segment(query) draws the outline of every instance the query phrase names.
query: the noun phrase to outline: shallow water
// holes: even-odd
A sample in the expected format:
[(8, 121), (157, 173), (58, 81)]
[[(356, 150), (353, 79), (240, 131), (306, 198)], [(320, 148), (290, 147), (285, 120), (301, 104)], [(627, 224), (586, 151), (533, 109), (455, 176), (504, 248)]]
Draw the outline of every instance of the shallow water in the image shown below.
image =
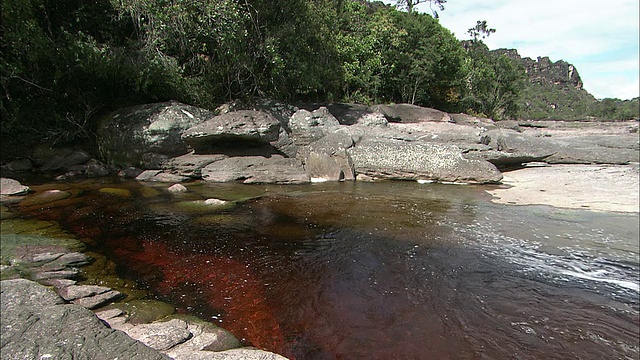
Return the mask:
[[(191, 313), (229, 329), (245, 343), (298, 359), (428, 359), (637, 359), (639, 350), (639, 244), (638, 215), (566, 210), (537, 206), (504, 206), (490, 203), (482, 187), (401, 182), (385, 183), (329, 183), (304, 186), (266, 186), (191, 184), (187, 194), (171, 195), (158, 185), (156, 190), (131, 181), (113, 184), (86, 182), (68, 185), (75, 196), (44, 205), (18, 208), (31, 216), (56, 220), (117, 263), (119, 274), (149, 289), (157, 298), (169, 301), (182, 312)], [(206, 197), (237, 201), (234, 207), (216, 208), (201, 205)], [(128, 188), (132, 196), (100, 192), (105, 187)]]

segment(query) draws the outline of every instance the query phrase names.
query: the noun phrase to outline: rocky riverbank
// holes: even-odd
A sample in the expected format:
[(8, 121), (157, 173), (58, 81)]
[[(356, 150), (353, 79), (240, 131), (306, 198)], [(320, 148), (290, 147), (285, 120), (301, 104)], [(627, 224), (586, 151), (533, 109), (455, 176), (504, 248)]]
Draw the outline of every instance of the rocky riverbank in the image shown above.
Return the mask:
[(54, 148), (45, 145), (35, 149), (24, 149), (25, 157), (2, 164), (2, 178), (19, 178), (35, 171), (62, 180), (83, 177), (100, 177), (115, 173), (140, 180), (176, 183), (188, 181), (297, 184), (321, 181), (348, 181), (407, 180), (485, 184), (500, 183), (503, 170), (541, 161), (552, 164), (626, 164), (638, 162), (638, 122), (495, 121), (461, 114), (451, 114), (407, 104), (367, 106), (352, 104), (302, 104), (296, 106), (271, 102), (248, 104), (231, 103), (212, 112), (176, 102), (166, 102), (121, 109), (106, 117), (97, 131), (97, 148)]
[[(89, 268), (95, 265), (105, 267), (106, 261), (94, 253), (93, 258), (87, 255), (84, 243), (71, 237), (54, 224), (45, 221), (20, 219), (3, 207), (2, 220), (0, 303), (1, 353), (3, 359), (60, 359), (64, 358), (103, 359), (111, 358), (140, 359), (262, 359), (286, 359), (276, 354), (252, 348), (243, 347), (238, 339), (226, 330), (192, 316), (175, 314), (173, 306), (159, 301), (138, 299), (146, 292), (131, 287), (103, 272), (96, 280)], [(90, 279), (123, 285), (119, 291), (108, 286), (94, 285)]]
[[(367, 107), (353, 104), (301, 104), (297, 106), (268, 102), (261, 104), (229, 104), (213, 112), (170, 101), (123, 109), (105, 118), (98, 132), (97, 148), (43, 146), (35, 149), (24, 149), (25, 156), (2, 164), (1, 201), (33, 206), (55, 200), (73, 199), (73, 193), (58, 189), (32, 190), (30, 180), (35, 176), (64, 181), (86, 177), (91, 178), (115, 175), (145, 183), (160, 182), (171, 192), (185, 191), (180, 182), (239, 182), (247, 184), (298, 184), (323, 181), (359, 181), (404, 180), (424, 182), (491, 184), (487, 188), (496, 201), (511, 204), (538, 204), (606, 211), (638, 211), (638, 122), (493, 121), (461, 114), (450, 114), (406, 104)], [(76, 283), (80, 269), (95, 260), (82, 253), (82, 242), (62, 236), (51, 237), (47, 231), (33, 234), (14, 232), (2, 223), (2, 276), (13, 280), (2, 281), (2, 358), (56, 358), (71, 354), (83, 358), (122, 357), (126, 358), (225, 359), (278, 359), (283, 357), (255, 349), (239, 348), (240, 342), (223, 329), (186, 317), (154, 310), (157, 316), (141, 316), (144, 302), (124, 290), (98, 284)], [(106, 189), (121, 197), (122, 189)], [(11, 215), (3, 209), (3, 219)]]

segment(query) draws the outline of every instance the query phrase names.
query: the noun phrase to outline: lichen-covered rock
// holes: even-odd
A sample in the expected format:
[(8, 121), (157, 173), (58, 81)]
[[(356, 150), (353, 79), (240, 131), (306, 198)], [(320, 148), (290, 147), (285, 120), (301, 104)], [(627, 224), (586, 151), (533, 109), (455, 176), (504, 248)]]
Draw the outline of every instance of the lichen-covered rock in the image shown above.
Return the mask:
[(310, 182), (310, 178), (299, 161), (295, 159), (285, 158), (279, 155), (274, 155), (270, 157), (253, 156), (241, 157), (233, 157), (221, 160), (210, 164), (202, 169), (202, 176), (203, 180), (213, 182), (225, 182), (240, 181), (247, 184), (258, 183), (297, 184), (306, 183)]
[(366, 139), (347, 151), (354, 162), (356, 173), (375, 179), (416, 180), (430, 180), (452, 182), (487, 183), (495, 183), (501, 180), (502, 176), (496, 167), (490, 163), (482, 160), (468, 160), (462, 157), (459, 149), (454, 146), (424, 142), (411, 142), (388, 139)]
[[(163, 155), (167, 157), (174, 157), (188, 153), (189, 149), (181, 137), (182, 133), (188, 129), (214, 116), (212, 112), (199, 108), (173, 101), (160, 103), (148, 104), (121, 109), (108, 116), (101, 122), (97, 131), (98, 150), (102, 158), (109, 163), (124, 167), (129, 166), (142, 166), (144, 154), (152, 154)], [(146, 166), (154, 165), (150, 163)]]

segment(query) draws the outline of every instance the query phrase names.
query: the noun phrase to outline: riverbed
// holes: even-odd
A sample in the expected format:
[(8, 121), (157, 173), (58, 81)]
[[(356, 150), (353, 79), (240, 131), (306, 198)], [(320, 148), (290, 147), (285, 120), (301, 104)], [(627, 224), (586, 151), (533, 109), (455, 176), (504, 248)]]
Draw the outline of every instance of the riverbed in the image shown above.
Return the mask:
[[(636, 359), (639, 351), (640, 270), (638, 213), (599, 212), (540, 206), (517, 206), (492, 203), (486, 186), (423, 184), (414, 182), (338, 183), (286, 186), (189, 183), (187, 193), (170, 194), (166, 185), (105, 179), (31, 186), (39, 194), (55, 188), (71, 195), (56, 201), (27, 206), (9, 204), (23, 216), (56, 221), (86, 243), (90, 251), (102, 254), (115, 263), (118, 275), (149, 291), (150, 297), (170, 302), (180, 312), (192, 314), (231, 330), (244, 344), (279, 353), (294, 359), (426, 359), (553, 359)], [(227, 200), (225, 205), (205, 199)]]

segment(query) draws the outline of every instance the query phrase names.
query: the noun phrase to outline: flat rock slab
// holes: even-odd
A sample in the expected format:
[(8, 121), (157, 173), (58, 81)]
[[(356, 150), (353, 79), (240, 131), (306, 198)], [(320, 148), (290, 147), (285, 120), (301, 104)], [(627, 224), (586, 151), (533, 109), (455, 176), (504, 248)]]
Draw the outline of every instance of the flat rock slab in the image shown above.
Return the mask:
[(74, 304), (82, 306), (89, 309), (93, 309), (101, 307), (124, 296), (123, 294), (115, 290), (110, 290), (103, 293), (97, 294), (90, 296), (80, 298), (73, 300)]
[(493, 201), (497, 203), (524, 205), (548, 205), (557, 207), (589, 210), (638, 213), (640, 208), (639, 193), (639, 175), (637, 167), (626, 166), (580, 165), (554, 165), (545, 167), (532, 167), (506, 172), (502, 182), (510, 188), (498, 188), (487, 192), (494, 196)]
[(302, 165), (297, 159), (285, 158), (279, 155), (274, 155), (270, 157), (252, 156), (229, 158), (212, 163), (202, 169), (202, 174), (203, 180), (213, 182), (224, 182), (241, 181), (246, 184), (268, 183), (285, 184), (295, 184), (310, 183), (310, 176), (305, 172)]
[(58, 293), (64, 300), (71, 301), (77, 299), (96, 295), (106, 293), (112, 289), (107, 287), (102, 286), (90, 285), (70, 285), (59, 290)]
[(170, 358), (129, 337), (125, 333), (108, 328), (90, 311), (82, 307), (63, 303), (63, 299), (46, 287), (25, 279), (3, 280), (0, 287), (1, 297), (1, 347), (2, 359), (12, 360), (35, 359), (108, 359), (157, 360)]
[(7, 178), (0, 178), (0, 195), (17, 195), (26, 194), (30, 190), (28, 186), (25, 186), (16, 180)]
[(146, 345), (158, 350), (166, 350), (184, 342), (192, 336), (191, 332), (188, 331), (187, 324), (184, 320), (174, 319), (169, 321), (147, 324), (136, 325), (128, 330), (127, 332), (129, 336), (140, 341)]

